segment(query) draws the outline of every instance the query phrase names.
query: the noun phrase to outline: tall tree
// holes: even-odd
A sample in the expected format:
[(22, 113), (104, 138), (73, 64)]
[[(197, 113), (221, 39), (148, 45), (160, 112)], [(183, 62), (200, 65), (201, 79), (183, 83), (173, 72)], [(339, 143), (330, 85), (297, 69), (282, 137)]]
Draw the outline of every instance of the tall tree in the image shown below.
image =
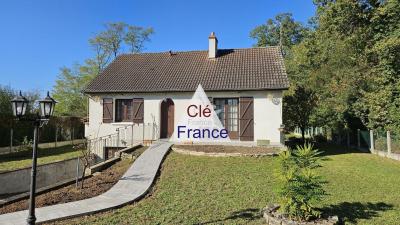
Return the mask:
[(297, 127), (301, 128), (303, 140), (305, 131), (310, 125), (310, 118), (315, 106), (315, 99), (313, 91), (307, 87), (308, 84), (307, 79), (308, 75), (307, 71), (302, 69), (297, 65), (297, 61), (301, 61), (306, 59), (300, 55), (292, 55), (292, 48), (300, 43), (310, 32), (309, 28), (303, 26), (300, 22), (296, 22), (290, 13), (278, 14), (274, 19), (268, 19), (266, 23), (256, 27), (251, 32), (249, 36), (256, 40), (255, 46), (281, 46), (287, 67), (287, 71), (290, 82), (291, 83), (290, 90), (284, 94), (283, 101), (283, 122), (287, 130)]
[(389, 0), (375, 3), (370, 20), (371, 33), (374, 35), (370, 40), (372, 42), (370, 47), (366, 49), (367, 60), (370, 67), (366, 72), (368, 75), (366, 78), (368, 85), (362, 91), (362, 97), (356, 106), (356, 112), (370, 128), (383, 128), (387, 130), (394, 130), (400, 133), (400, 113), (398, 109), (400, 108), (400, 2), (396, 0)]
[[(294, 25), (292, 30), (281, 32), (281, 41), (289, 54), (285, 55), (286, 68), (291, 82), (291, 88), (285, 95), (291, 100), (295, 97), (299, 87), (303, 87), (315, 94), (315, 106), (313, 113), (308, 116), (310, 124), (332, 128), (362, 128), (362, 127), (391, 129), (400, 132), (400, 82), (400, 2), (396, 0), (377, 1), (373, 0), (313, 0), (317, 7), (316, 15), (312, 19), (312, 28), (308, 29), (303, 35), (287, 35), (299, 30), (287, 16), (268, 20), (266, 24), (258, 27), (252, 31), (252, 37), (256, 39), (258, 46), (273, 45), (278, 45), (278, 28), (281, 23), (283, 28), (286, 23)], [(293, 111), (293, 107), (302, 107), (293, 101), (294, 105), (284, 104), (284, 113)]]
[(292, 95), (286, 95), (283, 102), (283, 108), (285, 109), (283, 113), (283, 119), (286, 129), (290, 129), (294, 130), (296, 127), (300, 128), (302, 136), (303, 142), (305, 139), (305, 130), (309, 127), (310, 121), (311, 116), (315, 108), (316, 104), (316, 99), (315, 95), (313, 91), (301, 86), (297, 86), (293, 91)]
[(299, 43), (307, 33), (307, 29), (299, 22), (295, 21), (291, 13), (284, 13), (276, 15), (274, 19), (268, 19), (265, 24), (260, 25), (253, 29), (250, 33), (250, 37), (257, 40), (255, 46), (261, 47), (270, 46), (277, 46), (281, 45), (286, 50), (292, 46)]
[(89, 43), (93, 50), (95, 54), (94, 59), (91, 61), (96, 64), (98, 71), (101, 71), (107, 66), (111, 59), (112, 55), (111, 49), (107, 46), (107, 42), (102, 35), (98, 35), (94, 37), (90, 39), (89, 38)]
[(121, 49), (121, 45), (125, 36), (126, 32), (126, 26), (128, 25), (122, 22), (118, 22), (116, 23), (107, 23), (105, 26), (106, 30), (102, 32), (98, 35), (99, 39), (99, 40), (104, 42), (103, 45), (105, 49), (106, 52), (111, 52), (113, 55), (115, 59), (119, 53)]
[(145, 28), (137, 26), (128, 26), (128, 29), (126, 34), (124, 38), (125, 43), (129, 46), (131, 54), (132, 53), (137, 53), (142, 51), (144, 47), (144, 43), (150, 40), (150, 34), (151, 36), (154, 32), (153, 28), (149, 27), (150, 28)]
[(113, 58), (117, 57), (120, 53), (124, 51), (124, 47), (128, 47), (131, 52), (136, 53), (142, 51), (146, 42), (150, 41), (150, 37), (155, 31), (151, 28), (144, 28), (127, 24), (122, 22), (117, 22), (115, 23), (109, 23), (105, 25), (105, 30), (100, 32), (93, 37), (89, 39), (89, 43), (94, 52), (94, 57), (86, 60), (81, 64), (75, 64), (72, 68), (64, 67), (60, 69), (60, 73), (53, 91), (54, 98), (60, 101), (55, 110), (58, 115), (81, 116), (85, 116), (87, 111), (87, 97), (83, 95), (82, 91), (94, 77), (104, 70)]
[(87, 105), (87, 101), (86, 97), (81, 92), (88, 83), (96, 74), (84, 73), (83, 69), (86, 67), (78, 64), (71, 69), (66, 67), (61, 68), (59, 76), (54, 87), (53, 93), (53, 97), (59, 102), (54, 112), (58, 115), (67, 116), (78, 116), (83, 117), (86, 115)]

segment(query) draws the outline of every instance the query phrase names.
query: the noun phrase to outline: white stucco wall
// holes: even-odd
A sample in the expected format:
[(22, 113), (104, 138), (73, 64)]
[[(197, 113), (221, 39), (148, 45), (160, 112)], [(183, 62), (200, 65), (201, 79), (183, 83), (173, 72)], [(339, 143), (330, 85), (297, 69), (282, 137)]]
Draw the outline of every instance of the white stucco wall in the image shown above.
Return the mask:
[[(102, 98), (114, 98), (114, 109), (115, 107), (115, 99), (121, 99), (144, 98), (144, 113), (145, 133), (145, 139), (159, 138), (160, 112), (161, 101), (166, 98), (170, 98), (174, 101), (175, 107), (175, 116), (174, 121), (177, 122), (186, 111), (185, 107), (194, 93), (184, 92), (174, 92), (172, 93), (150, 93), (112, 94), (92, 95), (89, 100), (89, 121), (85, 130), (85, 136), (88, 138), (95, 138), (115, 133), (116, 128), (126, 125), (130, 125), (133, 123), (102, 123), (102, 116), (103, 112), (102, 105)], [(280, 144), (280, 135), (279, 128), (282, 123), (282, 91), (251, 91), (229, 92), (206, 92), (207, 96), (215, 98), (254, 97), (254, 141), (261, 140), (270, 140), (271, 144)], [(155, 127), (150, 128), (148, 124), (155, 124)], [(277, 102), (280, 104), (274, 104), (273, 99)], [(115, 109), (113, 114), (115, 118)]]

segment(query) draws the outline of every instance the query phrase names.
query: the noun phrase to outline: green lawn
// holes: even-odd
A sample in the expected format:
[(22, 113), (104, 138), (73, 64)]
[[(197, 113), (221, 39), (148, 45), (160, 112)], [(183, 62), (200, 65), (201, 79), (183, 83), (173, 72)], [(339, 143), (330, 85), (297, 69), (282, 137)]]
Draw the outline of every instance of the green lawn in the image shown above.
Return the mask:
[[(135, 204), (126, 206), (120, 209), (92, 216), (60, 222), (66, 224), (201, 224), (264, 224), (260, 211), (267, 203), (276, 201), (275, 189), (277, 182), (275, 177), (276, 159), (267, 157), (261, 158), (217, 158), (182, 155), (172, 152), (166, 159), (160, 176), (151, 195)], [(324, 148), (327, 155), (320, 172), (328, 181), (326, 189), (330, 195), (319, 204), (325, 211), (339, 216), (345, 220), (346, 224), (397, 224), (400, 219), (400, 162), (382, 158), (375, 155), (355, 152), (351, 153), (347, 151), (332, 151), (332, 148)]]
[[(81, 155), (80, 150), (73, 149), (71, 145), (54, 148), (38, 149), (38, 165), (58, 161), (73, 158)], [(32, 150), (27, 151), (23, 151), (0, 155), (0, 171), (5, 171), (17, 169), (31, 166), (32, 162)]]

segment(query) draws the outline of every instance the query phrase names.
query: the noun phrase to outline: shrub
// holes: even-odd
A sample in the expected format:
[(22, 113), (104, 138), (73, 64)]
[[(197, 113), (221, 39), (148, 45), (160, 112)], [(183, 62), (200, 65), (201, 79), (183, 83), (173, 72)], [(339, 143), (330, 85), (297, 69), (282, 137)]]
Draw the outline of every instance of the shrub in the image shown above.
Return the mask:
[(280, 209), (289, 219), (302, 221), (320, 217), (320, 212), (313, 207), (313, 204), (321, 199), (326, 193), (323, 188), (324, 180), (316, 173), (316, 168), (320, 167), (320, 152), (312, 147), (314, 146), (307, 143), (302, 146), (297, 146), (296, 150), (288, 150), (281, 152), (279, 156), (280, 164), (279, 176), (282, 181), (282, 183), (279, 189), (278, 193), (280, 200)]
[(325, 137), (323, 134), (318, 134), (314, 136), (313, 136), (312, 140), (316, 143), (326, 143), (327, 141), (326, 135)]
[(18, 143), (18, 151), (21, 151), (32, 150), (33, 143), (32, 139), (29, 140), (27, 136), (24, 136), (23, 141)]
[(301, 137), (291, 136), (289, 138), (288, 136), (285, 142), (285, 145), (289, 147), (289, 148), (293, 148), (297, 146), (298, 145), (303, 145), (304, 143), (303, 139)]

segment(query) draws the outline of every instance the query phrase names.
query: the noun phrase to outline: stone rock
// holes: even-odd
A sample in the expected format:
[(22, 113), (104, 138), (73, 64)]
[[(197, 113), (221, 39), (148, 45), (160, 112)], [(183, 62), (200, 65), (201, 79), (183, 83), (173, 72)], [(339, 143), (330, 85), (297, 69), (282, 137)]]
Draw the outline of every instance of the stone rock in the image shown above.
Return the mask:
[(287, 219), (282, 219), (282, 225), (297, 225), (298, 223), (294, 221)]
[(282, 225), (282, 220), (279, 218), (271, 216), (269, 216), (268, 223), (270, 225)]
[(127, 153), (123, 153), (122, 152), (121, 157), (122, 160), (127, 159), (135, 159), (136, 157), (132, 154)]
[(337, 223), (339, 220), (338, 216), (329, 216), (328, 219), (328, 221), (331, 221)]
[(280, 207), (280, 206), (276, 204), (270, 204), (264, 208), (263, 211), (264, 211), (263, 216), (265, 219), (267, 224), (270, 225), (335, 225), (339, 223), (339, 220), (338, 216), (331, 216), (327, 218), (323, 218), (311, 221), (307, 221), (299, 222), (291, 220), (286, 217), (288, 216), (277, 211)]

